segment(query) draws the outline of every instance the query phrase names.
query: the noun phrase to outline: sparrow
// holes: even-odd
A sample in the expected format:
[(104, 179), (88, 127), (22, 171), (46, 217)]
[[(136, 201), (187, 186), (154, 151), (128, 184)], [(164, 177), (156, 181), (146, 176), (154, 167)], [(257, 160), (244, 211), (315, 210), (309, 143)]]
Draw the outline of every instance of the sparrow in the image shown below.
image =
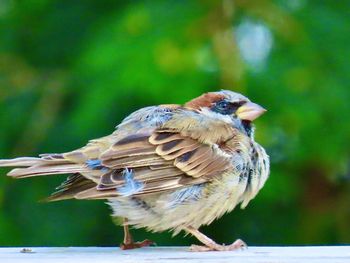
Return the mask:
[(15, 178), (22, 178), (51, 175), (68, 174), (68, 177), (47, 200), (54, 201), (69, 199), (106, 199), (113, 212), (112, 217), (123, 218), (121, 225), (124, 227), (124, 238), (121, 249), (129, 249), (143, 247), (153, 243), (149, 240), (134, 242), (128, 227), (143, 228), (155, 232), (170, 230), (175, 235), (182, 231), (197, 238), (203, 244), (190, 246), (190, 251), (225, 251), (238, 249), (246, 245), (240, 238), (230, 245), (220, 245), (199, 231), (200, 226), (209, 224), (226, 213), (231, 211), (239, 204), (244, 209), (264, 185), (269, 175), (269, 158), (262, 146), (255, 142), (253, 121), (265, 112), (264, 108), (250, 101), (247, 97), (229, 90), (222, 91), (206, 93), (182, 105), (169, 104), (142, 108), (132, 113), (119, 124), (111, 135), (90, 141), (82, 148), (65, 153), (43, 154), (36, 158), (28, 157), (0, 160), (0, 167), (17, 167), (9, 172), (8, 176)]

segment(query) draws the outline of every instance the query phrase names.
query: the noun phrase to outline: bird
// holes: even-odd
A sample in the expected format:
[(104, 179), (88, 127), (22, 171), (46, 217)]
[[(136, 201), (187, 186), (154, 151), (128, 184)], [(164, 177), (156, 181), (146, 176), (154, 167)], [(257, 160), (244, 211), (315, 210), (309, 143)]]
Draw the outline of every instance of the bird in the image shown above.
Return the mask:
[(245, 95), (229, 90), (222, 90), (213, 92), (208, 92), (181, 105), (175, 104), (166, 104), (144, 107), (132, 113), (121, 122), (110, 135), (90, 141), (81, 148), (63, 153), (42, 154), (37, 157), (23, 157), (0, 160), (0, 167), (15, 167), (7, 175), (14, 178), (21, 178), (67, 174), (67, 178), (46, 201), (56, 201), (70, 199), (81, 199), (85, 200), (98, 199), (106, 200), (113, 212), (112, 217), (119, 219), (124, 229), (124, 240), (119, 246), (123, 249), (139, 248), (152, 245), (153, 241), (147, 239), (141, 242), (135, 242), (128, 227), (141, 228), (154, 232), (171, 231), (175, 236), (182, 231), (197, 238), (201, 245), (191, 245), (189, 251), (223, 251), (236, 250), (247, 246), (245, 242), (239, 239), (229, 245), (219, 244), (202, 233), (199, 228), (204, 225), (208, 225), (225, 214), (232, 211), (239, 204), (242, 209), (253, 199), (264, 185), (269, 176), (269, 157), (263, 147), (254, 140), (255, 129), (253, 121), (267, 111), (263, 107), (250, 101)]

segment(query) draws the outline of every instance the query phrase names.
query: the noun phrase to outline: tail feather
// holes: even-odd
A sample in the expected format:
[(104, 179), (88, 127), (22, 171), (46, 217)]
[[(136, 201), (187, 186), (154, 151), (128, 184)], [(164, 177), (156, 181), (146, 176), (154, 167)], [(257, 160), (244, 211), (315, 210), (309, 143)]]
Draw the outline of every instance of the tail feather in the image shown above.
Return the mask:
[(41, 158), (29, 157), (19, 157), (21, 158), (9, 159), (4, 159), (0, 160), (0, 167), (26, 167), (31, 166), (36, 164), (41, 160), (42, 160)]
[(87, 169), (80, 165), (74, 164), (69, 164), (65, 165), (59, 164), (61, 165), (49, 166), (34, 166), (27, 168), (18, 168), (14, 169), (8, 173), (8, 177), (9, 176), (17, 178), (21, 178), (37, 176), (41, 176), (57, 174), (61, 174), (80, 173), (85, 172), (88, 170)]
[(15, 167), (6, 175), (16, 178), (22, 178), (60, 174), (72, 174), (56, 189), (57, 191), (43, 201), (56, 201), (74, 198), (80, 192), (95, 188), (97, 184), (92, 180), (82, 175), (83, 174), (91, 174), (92, 170), (86, 165), (84, 161), (80, 162), (76, 162), (72, 160), (68, 160), (63, 154), (44, 154), (37, 158), (33, 157), (23, 157), (12, 159), (0, 160), (0, 167)]
[(41, 158), (28, 157), (24, 157), (12, 159), (4, 160), (0, 160), (0, 167), (22, 167), (20, 168), (16, 168), (10, 171), (7, 175), (16, 178), (23, 178), (37, 176), (41, 176), (57, 174), (62, 174), (79, 173), (87, 171), (86, 165), (82, 164), (73, 163), (70, 161), (65, 159), (59, 158), (49, 158), (46, 156)]
[(58, 201), (68, 199), (75, 198), (75, 195), (79, 193), (88, 189), (95, 188), (97, 184), (79, 174), (73, 174), (68, 177), (60, 186), (56, 188), (57, 191), (43, 201)]

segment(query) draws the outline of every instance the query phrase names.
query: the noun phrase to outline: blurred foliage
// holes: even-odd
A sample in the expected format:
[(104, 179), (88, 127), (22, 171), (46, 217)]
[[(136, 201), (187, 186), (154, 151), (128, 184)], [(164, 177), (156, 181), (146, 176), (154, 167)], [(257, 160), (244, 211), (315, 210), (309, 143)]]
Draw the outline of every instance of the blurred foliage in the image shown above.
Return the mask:
[[(250, 244), (266, 245), (350, 243), (350, 176), (349, 172), (350, 112), (350, 60), (349, 5), (347, 1), (268, 0), (178, 1), (110, 1), (77, 0), (69, 1), (47, 0), (0, 0), (0, 157), (5, 158), (28, 155), (33, 156), (43, 152), (65, 152), (84, 145), (88, 140), (108, 134), (128, 114), (140, 107), (165, 103), (182, 103), (204, 92), (225, 88), (241, 92), (268, 109), (268, 113), (257, 121), (256, 140), (266, 147), (272, 162), (271, 177), (257, 198), (244, 211), (238, 209), (202, 230), (218, 241), (228, 243), (239, 236)], [(99, 201), (68, 201), (44, 204), (36, 202), (49, 194), (64, 177), (60, 176), (16, 181), (5, 177), (5, 170), (1, 170), (0, 183), (0, 246), (39, 245), (74, 246), (81, 245), (116, 245), (122, 240), (122, 229), (113, 225), (108, 207)], [(178, 236), (172, 239), (170, 233), (153, 234), (137, 229), (135, 239), (152, 238), (159, 244), (189, 245), (194, 239)]]

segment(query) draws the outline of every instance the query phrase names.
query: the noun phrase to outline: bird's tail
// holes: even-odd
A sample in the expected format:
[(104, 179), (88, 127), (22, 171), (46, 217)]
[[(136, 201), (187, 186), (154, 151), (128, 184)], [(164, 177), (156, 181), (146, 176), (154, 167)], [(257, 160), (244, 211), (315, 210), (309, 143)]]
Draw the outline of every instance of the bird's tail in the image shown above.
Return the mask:
[(43, 176), (57, 174), (63, 174), (80, 173), (86, 171), (87, 167), (83, 164), (74, 163), (64, 158), (63, 154), (45, 154), (37, 158), (33, 157), (23, 157), (12, 159), (4, 159), (0, 160), (0, 167), (17, 167), (11, 171), (6, 175), (16, 178), (22, 178), (38, 176)]

